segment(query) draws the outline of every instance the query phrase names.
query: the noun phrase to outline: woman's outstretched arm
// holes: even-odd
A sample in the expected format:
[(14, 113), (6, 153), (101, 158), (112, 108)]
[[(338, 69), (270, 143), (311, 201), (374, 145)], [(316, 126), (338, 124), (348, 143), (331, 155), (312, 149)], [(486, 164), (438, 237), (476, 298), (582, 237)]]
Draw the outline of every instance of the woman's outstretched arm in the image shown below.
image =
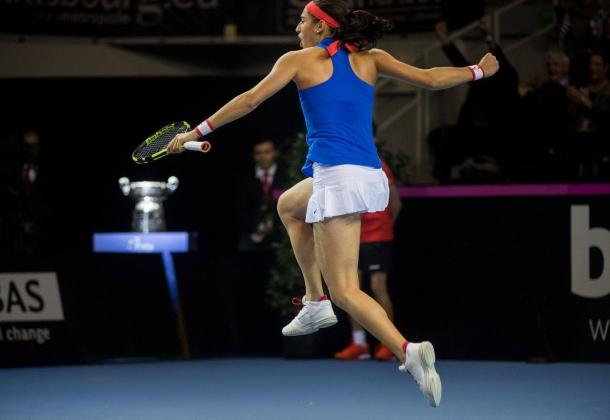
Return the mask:
[[(227, 103), (209, 118), (206, 121), (207, 126), (215, 129), (238, 119), (250, 113), (263, 102), (287, 85), (289, 82), (295, 78), (298, 67), (298, 52), (293, 51), (285, 54), (279, 58), (268, 75), (255, 86), (251, 89), (237, 96)], [(179, 134), (168, 144), (168, 151), (171, 153), (178, 153), (183, 150), (181, 146), (186, 142), (196, 140), (203, 134), (195, 129), (185, 133)]]
[(482, 77), (491, 77), (499, 70), (498, 60), (490, 53), (486, 54), (478, 64), (479, 69), (466, 67), (439, 67), (428, 69), (421, 69), (402, 62), (398, 60), (388, 53), (379, 49), (373, 49), (371, 53), (377, 67), (378, 75), (398, 79), (419, 87), (432, 90), (436, 90), (445, 89), (475, 80)]

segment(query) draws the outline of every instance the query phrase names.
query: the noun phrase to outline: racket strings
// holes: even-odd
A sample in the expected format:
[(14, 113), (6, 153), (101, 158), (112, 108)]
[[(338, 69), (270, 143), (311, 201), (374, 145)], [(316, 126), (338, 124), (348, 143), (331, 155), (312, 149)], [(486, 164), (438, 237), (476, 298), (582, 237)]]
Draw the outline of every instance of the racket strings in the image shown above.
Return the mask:
[(147, 143), (143, 144), (133, 155), (137, 158), (146, 158), (151, 156), (166, 148), (169, 143), (176, 135), (180, 133), (185, 132), (185, 127), (181, 126), (173, 127), (167, 130), (161, 130), (161, 132), (157, 134), (157, 136)]
[(178, 130), (170, 130), (172, 131), (163, 134), (154, 139), (147, 144), (145, 144), (136, 152), (135, 157), (148, 157), (166, 148), (169, 143), (174, 137), (178, 132)]
[(163, 152), (166, 150), (168, 145), (177, 134), (187, 132), (190, 128), (189, 124), (183, 121), (184, 122), (174, 123), (166, 126), (150, 137), (137, 147), (132, 154), (132, 157), (136, 163), (146, 163), (164, 156), (168, 154)]

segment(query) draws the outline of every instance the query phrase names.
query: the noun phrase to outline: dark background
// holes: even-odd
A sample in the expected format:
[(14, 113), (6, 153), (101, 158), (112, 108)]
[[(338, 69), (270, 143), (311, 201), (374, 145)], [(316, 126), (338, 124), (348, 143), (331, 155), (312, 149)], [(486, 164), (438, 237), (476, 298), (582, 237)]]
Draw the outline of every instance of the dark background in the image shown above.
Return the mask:
[[(85, 79), (1, 80), (0, 86), (6, 104), (11, 104), (5, 112), (4, 128), (13, 134), (17, 145), (24, 130), (35, 129), (40, 133), (43, 150), (40, 178), (45, 184), (47, 212), (52, 222), (47, 237), (53, 237), (53, 243), (46, 243), (46, 249), (82, 252), (90, 249), (92, 232), (130, 230), (132, 203), (120, 191), (118, 179), (125, 175), (133, 181), (152, 179), (162, 181), (174, 174), (182, 181), (177, 191), (166, 203), (168, 230), (188, 230), (200, 232), (209, 247), (234, 242), (239, 228), (235, 222), (234, 189), (238, 176), (250, 166), (252, 142), (263, 137), (271, 137), (280, 142), (305, 129), (295, 87), (289, 86), (260, 106), (252, 115), (224, 128), (209, 138), (213, 145), (213, 153), (206, 155), (191, 154), (163, 159), (152, 165), (136, 166), (131, 159), (131, 153), (140, 142), (163, 126), (174, 121), (185, 120), (194, 124), (224, 105), (224, 101), (252, 87), (260, 79), (234, 78)], [(11, 142), (3, 142), (4, 156), (11, 160), (19, 147), (11, 148)], [(283, 110), (280, 118), (277, 109)]]

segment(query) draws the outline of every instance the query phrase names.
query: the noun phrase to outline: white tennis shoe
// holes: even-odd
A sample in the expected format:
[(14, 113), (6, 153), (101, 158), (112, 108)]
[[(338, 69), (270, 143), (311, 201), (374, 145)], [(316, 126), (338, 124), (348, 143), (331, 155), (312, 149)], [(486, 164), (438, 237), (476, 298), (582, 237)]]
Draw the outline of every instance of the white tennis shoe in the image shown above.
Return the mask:
[(297, 336), (310, 334), (316, 332), (321, 328), (329, 327), (337, 323), (337, 318), (333, 311), (331, 301), (327, 299), (320, 301), (307, 301), (304, 296), (302, 300), (296, 299), (303, 307), (294, 319), (282, 329), (283, 336)]
[(410, 374), (417, 383), (421, 391), (428, 399), (431, 406), (436, 407), (440, 404), (442, 393), (442, 386), (440, 378), (435, 369), (435, 353), (433, 345), (426, 341), (421, 343), (409, 343), (406, 350), (406, 360), (404, 364), (400, 365), (399, 370)]

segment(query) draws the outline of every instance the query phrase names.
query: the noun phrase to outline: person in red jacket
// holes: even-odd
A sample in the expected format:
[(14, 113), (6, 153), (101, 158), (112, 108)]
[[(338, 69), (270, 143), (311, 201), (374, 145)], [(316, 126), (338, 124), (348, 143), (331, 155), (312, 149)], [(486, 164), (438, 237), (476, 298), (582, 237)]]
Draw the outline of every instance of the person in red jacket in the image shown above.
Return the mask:
[[(383, 307), (389, 317), (393, 322), (393, 308), (387, 285), (388, 274), (391, 263), (391, 247), (394, 236), (393, 227), (402, 205), (392, 172), (386, 163), (382, 161), (382, 169), (388, 178), (390, 190), (389, 203), (385, 210), (381, 212), (361, 214), (361, 236), (358, 268), (362, 286), (364, 286), (364, 280), (368, 279), (371, 292), (375, 300)], [(346, 360), (363, 360), (371, 358), (365, 330), (354, 319), (350, 317), (352, 332), (352, 341), (346, 348), (335, 354), (335, 359)], [(393, 354), (383, 343), (379, 343), (373, 357), (378, 360), (393, 360)]]

